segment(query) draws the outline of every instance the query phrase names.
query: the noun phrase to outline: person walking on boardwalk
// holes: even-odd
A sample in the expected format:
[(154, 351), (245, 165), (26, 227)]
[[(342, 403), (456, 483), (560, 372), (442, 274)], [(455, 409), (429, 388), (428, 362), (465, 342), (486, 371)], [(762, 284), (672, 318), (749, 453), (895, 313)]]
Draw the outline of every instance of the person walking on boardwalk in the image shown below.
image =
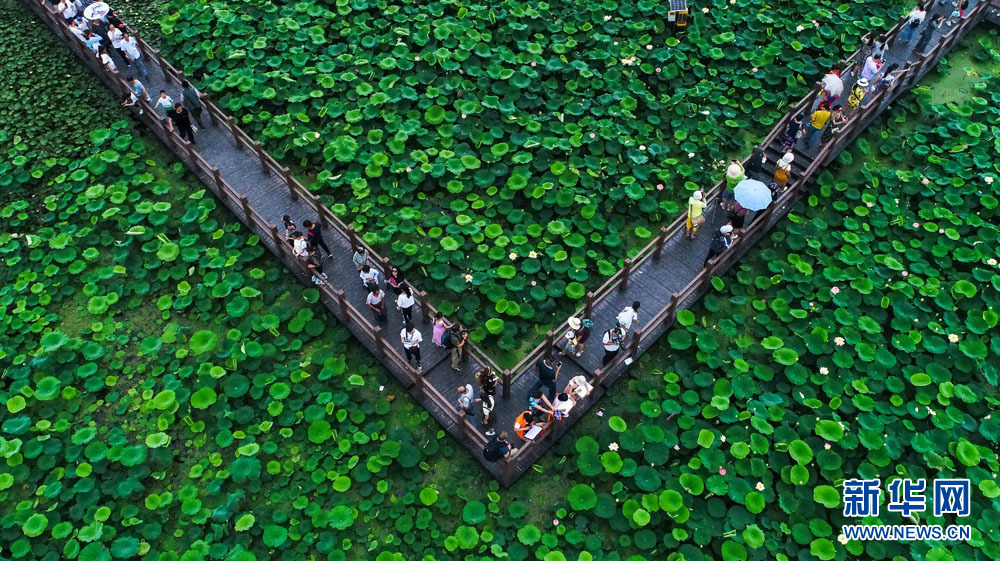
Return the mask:
[(381, 324), (385, 322), (386, 320), (385, 292), (376, 286), (367, 296), (366, 303), (373, 312), (376, 321)]
[(404, 276), (396, 266), (392, 266), (386, 280), (387, 287), (398, 297), (402, 291), (402, 287), (404, 283)]
[(106, 70), (107, 70), (113, 74), (118, 74), (117, 66), (115, 64), (111, 56), (109, 55), (106, 47), (99, 47), (98, 56)]
[(493, 394), (483, 394), (480, 399), (476, 400), (480, 403), (481, 420), (482, 428), (486, 429), (484, 434), (487, 436), (492, 436), (496, 434), (494, 429), (496, 422), (496, 415), (493, 414), (495, 407), (495, 400)]
[(536, 370), (538, 378), (528, 392), (530, 395), (544, 386), (548, 391), (549, 399), (553, 399), (556, 393), (556, 382), (562, 367), (562, 362), (556, 363), (552, 356), (544, 356), (536, 365)]
[(67, 24), (73, 21), (77, 15), (77, 9), (74, 3), (70, 0), (61, 0), (57, 6), (57, 10), (61, 12), (67, 23)]
[(369, 291), (373, 290), (374, 287), (378, 286), (378, 271), (369, 265), (364, 265), (361, 269), (359, 275), (362, 285)]
[(899, 66), (896, 62), (887, 67), (886, 71), (882, 73), (881, 77), (875, 85), (871, 88), (874, 93), (877, 93), (890, 88), (899, 75)]
[(804, 135), (804, 146), (807, 150), (811, 148), (817, 136), (826, 124), (831, 115), (828, 105), (823, 101), (811, 116), (810, 123), (806, 127), (806, 132)]
[(321, 264), (317, 257), (315, 246), (307, 245), (305, 260), (306, 267), (312, 274), (312, 282), (317, 285), (325, 285), (324, 280), (328, 279), (328, 275), (324, 272)]
[(617, 323), (626, 331), (630, 330), (633, 324), (638, 318), (638, 311), (641, 305), (639, 301), (634, 301), (631, 305), (624, 308), (618, 315), (616, 319)]
[(939, 15), (933, 15), (929, 21), (927, 26), (923, 29), (919, 38), (913, 50), (913, 52), (919, 56), (922, 56), (926, 47), (935, 33), (944, 25), (945, 21), (943, 16)]
[(410, 287), (404, 284), (401, 288), (401, 292), (397, 298), (396, 303), (397, 310), (401, 312), (404, 322), (410, 322), (412, 318), (412, 309), (415, 303)]
[(706, 205), (703, 199), (703, 192), (697, 189), (688, 200), (687, 206), (686, 237), (691, 240), (696, 239), (698, 227), (706, 221), (704, 214), (704, 209)]
[(306, 239), (312, 244), (323, 249), (327, 257), (331, 256), (333, 254), (323, 238), (323, 230), (322, 225), (318, 222), (314, 222), (310, 220), (304, 220), (303, 225), (306, 229)]
[(870, 81), (876, 76), (881, 68), (883, 63), (880, 55), (874, 54), (866, 60), (860, 76), (860, 78)]
[(172, 98), (167, 94), (165, 90), (161, 90), (158, 98), (154, 105), (154, 109), (158, 109), (162, 108), (166, 116), (172, 109), (174, 104)]
[(289, 215), (283, 215), (282, 219), (285, 231), (285, 238), (289, 245), (294, 246), (295, 238), (297, 233), (297, 228), (295, 224)]
[(136, 39), (127, 33), (123, 33), (121, 41), (122, 49), (125, 52), (129, 67), (136, 67), (141, 75), (145, 78), (148, 78), (149, 74), (148, 70), (144, 62), (142, 54), (138, 46)]
[(458, 399), (458, 412), (468, 415), (474, 415), (473, 404), (473, 388), (471, 384), (465, 384), (467, 385), (457, 387)]
[(848, 99), (849, 112), (848, 117), (853, 116), (856, 111), (860, 106), (867, 93), (869, 82), (866, 78), (860, 78), (852, 88), (851, 93)]
[(833, 105), (830, 126), (826, 127), (823, 132), (820, 141), (821, 144), (828, 144), (840, 130), (848, 122), (848, 118), (844, 115), (843, 108), (839, 105)]
[(802, 115), (798, 114), (792, 117), (788, 122), (785, 129), (781, 144), (781, 148), (783, 152), (789, 152), (793, 150), (798, 140), (800, 134), (803, 130), (802, 119)]
[(451, 350), (451, 368), (455, 371), (461, 371), (461, 362), (463, 358), (464, 350), (464, 346), (468, 337), (468, 333), (460, 324), (456, 322), (447, 331), (443, 338), (445, 344), (445, 348)]
[(369, 265), (369, 254), (368, 249), (362, 246), (357, 246), (354, 250), (352, 261), (360, 273), (365, 265)]
[(433, 322), (432, 331), (432, 344), (438, 347), (445, 348), (445, 343), (444, 338), (449, 326), (445, 320), (443, 314), (440, 312), (436, 312)]
[(499, 379), (493, 371), (491, 367), (485, 365), (476, 375), (476, 379), (480, 386), (481, 391), (481, 395), (494, 395), (499, 382)]
[(123, 32), (118, 26), (110, 25), (108, 31), (108, 35), (111, 47), (118, 53), (122, 60), (127, 60), (127, 56), (122, 47), (122, 40)]
[(746, 174), (745, 169), (738, 159), (732, 159), (729, 164), (725, 173), (726, 185), (721, 197), (720, 207), (724, 210), (729, 210), (734, 202), (734, 189), (737, 184), (746, 178)]
[(401, 331), (400, 335), (407, 362), (410, 363), (415, 360), (417, 372), (422, 372), (420, 349), (420, 344), (422, 341), (422, 336), (420, 332), (414, 328), (413, 324), (408, 322)]
[[(193, 87), (187, 79), (181, 82), (182, 91), (181, 96), (181, 101), (189, 110), (194, 117), (199, 127), (204, 128), (201, 116), (203, 108), (199, 92)], [(323, 248), (328, 254), (331, 254), (324, 244)]]
[(167, 112), (168, 122), (168, 127), (172, 133), (176, 127), (179, 135), (182, 139), (186, 137), (191, 144), (195, 144), (194, 132), (192, 129), (190, 114), (183, 105), (178, 103), (174, 105), (172, 109)]
[(738, 233), (744, 226), (746, 217), (749, 213), (749, 209), (745, 208), (739, 202), (735, 202), (729, 214), (729, 223), (734, 227), (734, 233)]
[(733, 229), (732, 225), (727, 224), (722, 226), (718, 232), (714, 235), (710, 246), (708, 255), (703, 266), (707, 266), (710, 260), (724, 253), (733, 244)]
[(761, 175), (763, 168), (763, 164), (766, 159), (764, 155), (764, 148), (759, 144), (754, 146), (745, 166), (745, 174), (747, 178), (757, 178)]
[(581, 320), (575, 317), (571, 317), (568, 321), (570, 329), (566, 336), (567, 340), (564, 347), (559, 353), (564, 356), (569, 355), (578, 357), (582, 355), (585, 343), (589, 338), (593, 324), (591, 320), (587, 319)]
[(625, 337), (625, 331), (620, 325), (616, 325), (604, 333), (602, 340), (605, 352), (602, 362), (602, 366), (606, 366), (613, 361), (618, 354)]
[(791, 169), (791, 165), (794, 160), (794, 154), (791, 152), (786, 152), (776, 164), (776, 167), (772, 182), (778, 187), (772, 191), (778, 192), (783, 191), (787, 184), (790, 177)]
[(903, 29), (900, 34), (900, 40), (904, 43), (908, 43), (911, 41), (915, 31), (921, 26), (926, 16), (926, 11), (919, 3), (907, 16), (907, 20), (904, 24)]

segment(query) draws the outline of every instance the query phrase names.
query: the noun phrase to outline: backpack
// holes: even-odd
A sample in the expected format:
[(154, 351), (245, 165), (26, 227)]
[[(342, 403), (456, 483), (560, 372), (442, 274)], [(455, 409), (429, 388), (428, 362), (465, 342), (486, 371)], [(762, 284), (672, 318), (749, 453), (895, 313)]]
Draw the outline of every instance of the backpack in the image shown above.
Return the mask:
[(494, 438), (484, 446), (483, 453), (484, 459), (491, 462), (496, 462), (502, 458), (501, 448), (501, 444), (498, 439)]
[(584, 328), (591, 329), (595, 326), (592, 320), (588, 319), (583, 319), (581, 322), (581, 326)]
[(713, 253), (720, 254), (724, 252), (728, 247), (726, 243), (726, 238), (724, 234), (718, 233), (713, 237), (710, 248)]

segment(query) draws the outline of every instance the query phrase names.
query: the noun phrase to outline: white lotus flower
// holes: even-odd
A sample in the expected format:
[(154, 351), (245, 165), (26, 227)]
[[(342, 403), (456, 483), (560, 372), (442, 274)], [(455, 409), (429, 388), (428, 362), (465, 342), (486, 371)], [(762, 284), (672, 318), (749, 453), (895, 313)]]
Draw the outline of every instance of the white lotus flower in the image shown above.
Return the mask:
[(516, 260), (517, 256), (518, 257), (516, 253), (512, 252), (511, 252), (508, 257), (512, 260)]
[(839, 337), (835, 338), (835, 344), (838, 346), (844, 346), (846, 342), (844, 338), (842, 337)]
[(840, 534), (838, 537), (838, 541), (843, 544), (847, 544), (849, 540), (848, 539), (845, 534)]
[(829, 374), (829, 370), (828, 368), (824, 366), (825, 367), (820, 367), (819, 372), (822, 375), (827, 375)]
[(534, 251), (530, 251), (529, 254), (529, 258), (535, 258), (537, 257), (537, 253)]
[(992, 266), (996, 266), (998, 262), (997, 259), (993, 258), (989, 258), (991, 259), (987, 260), (987, 264)]
[(765, 487), (763, 483), (759, 481), (758, 481), (756, 485), (756, 489), (759, 491), (764, 491)]
[(619, 449), (619, 445), (617, 443), (613, 442), (609, 444), (609, 450), (613, 451), (617, 451)]
[(959, 336), (955, 334), (950, 334), (949, 333), (948, 338), (950, 342), (955, 343), (959, 341)]
[(804, 30), (804, 26), (803, 25), (799, 25), (796, 27), (796, 31), (800, 32)]
[(702, 12), (706, 14), (710, 11), (708, 7), (703, 7), (702, 10)]
[(828, 450), (832, 448), (832, 445), (829, 443), (825, 443), (824, 446), (825, 449)]
[(473, 276), (470, 274), (465, 274), (464, 277), (466, 281), (466, 282), (470, 282), (473, 280)]
[(609, 21), (611, 20), (613, 16), (611, 15), (605, 15), (604, 17), (604, 21)]
[(987, 184), (991, 184), (994, 182), (994, 178), (990, 176), (988, 176), (984, 178), (984, 180)]

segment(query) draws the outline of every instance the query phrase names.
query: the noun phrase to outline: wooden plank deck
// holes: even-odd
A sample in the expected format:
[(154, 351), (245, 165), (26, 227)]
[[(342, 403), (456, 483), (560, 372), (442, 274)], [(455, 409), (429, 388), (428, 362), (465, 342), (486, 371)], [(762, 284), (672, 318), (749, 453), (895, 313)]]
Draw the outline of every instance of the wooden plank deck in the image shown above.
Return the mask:
[[(657, 259), (653, 243), (633, 258), (626, 286), (622, 286), (622, 270), (588, 300), (595, 327), (582, 357), (559, 357), (564, 364), (557, 386), (561, 390), (572, 377), (581, 374), (599, 381), (593, 394), (577, 405), (569, 419), (556, 423), (541, 440), (527, 444), (512, 438), (519, 449), (510, 463), (492, 464), (482, 460), (481, 449), (486, 438), (477, 424), (454, 412), (455, 387), (474, 382), (474, 374), (491, 360), (473, 345), (459, 372), (451, 370), (448, 353), (431, 345), (430, 307), (414, 306), (413, 321), (424, 336), (422, 378), (404, 364), (398, 337), (403, 322), (391, 303), (386, 323), (379, 326), (365, 306), (365, 291), (351, 262), (353, 235), (262, 150), (233, 127), (219, 110), (215, 115), (216, 124), (197, 131), (195, 145), (190, 147), (162, 128), (148, 107), (140, 117), (219, 198), (239, 220), (243, 221), (282, 262), (307, 285), (312, 284), (273, 228), (288, 214), (301, 226), (305, 219), (327, 223), (324, 239), (334, 252), (324, 263), (330, 289), (322, 290), (320, 301), (387, 367), (407, 390), (497, 479), (510, 486), (595, 403), (617, 379), (628, 372), (625, 357), (638, 358), (673, 324), (677, 310), (692, 307), (706, 290), (711, 277), (724, 273), (780, 220), (803, 194), (807, 181), (854, 140), (901, 93), (918, 82), (950, 48), (983, 19), (1000, 25), (1000, 2), (994, 0), (991, 7), (978, 0), (960, 24), (934, 33), (924, 58), (911, 52), (919, 31), (909, 44), (891, 40), (885, 64), (897, 63), (909, 70), (888, 92), (869, 101), (830, 146), (797, 147), (790, 190), (768, 210), (746, 220), (761, 218), (732, 249), (706, 271), (703, 267), (712, 233), (727, 221), (726, 213), (713, 201), (706, 211), (707, 221), (696, 240), (686, 240), (677, 225), (664, 229), (657, 241), (663, 246)], [(497, 430), (511, 431), (514, 419), (527, 407), (527, 392), (536, 379), (533, 367), (549, 349), (546, 342), (529, 353), (519, 367), (505, 373), (510, 378), (509, 399), (497, 399)], [(636, 300), (642, 303), (638, 319), (615, 364), (603, 369), (601, 336), (614, 322), (619, 311)], [(111, 89), (121, 94), (121, 82), (103, 69), (64, 28), (61, 18), (52, 17), (38, 2), (25, 0), (26, 5), (57, 33)], [(180, 97), (179, 73), (149, 47), (145, 61), (152, 75), (142, 81), (153, 98), (163, 89), (176, 100)], [(780, 135), (771, 134), (766, 151), (769, 163), (759, 179), (768, 182), (780, 150)], [(844, 101), (861, 67), (854, 63), (854, 71), (845, 77)], [(807, 97), (792, 110), (810, 114), (812, 97)], [(939, 6), (930, 12), (949, 15), (952, 8)], [(566, 323), (552, 334), (555, 341), (565, 332)], [(124, 76), (130, 74), (123, 61), (116, 61)], [(894, 39), (899, 24), (886, 35)], [(385, 265), (372, 263), (383, 272)]]

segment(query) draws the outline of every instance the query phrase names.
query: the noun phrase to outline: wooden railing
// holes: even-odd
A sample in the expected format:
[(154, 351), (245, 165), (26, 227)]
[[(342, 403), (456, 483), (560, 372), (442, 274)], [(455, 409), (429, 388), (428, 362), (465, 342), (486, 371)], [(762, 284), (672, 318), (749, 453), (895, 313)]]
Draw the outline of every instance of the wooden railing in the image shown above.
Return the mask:
[[(547, 332), (545, 341), (532, 350), (515, 366), (505, 372), (505, 380), (513, 380), (530, 369), (531, 365), (552, 352), (554, 342), (569, 329), (569, 318), (585, 319), (590, 317), (593, 308), (615, 291), (626, 289), (631, 271), (639, 268), (649, 259), (658, 260), (667, 240), (681, 231), (686, 221), (686, 213), (680, 215), (669, 225), (660, 228), (658, 235), (631, 257), (625, 259), (623, 267), (605, 281), (597, 290), (586, 293), (584, 303), (558, 326)], [(818, 82), (798, 103), (782, 116), (759, 146), (766, 147), (775, 141), (784, 131), (791, 117), (809, 110), (822, 90)], [(670, 316), (672, 321), (677, 311), (677, 305), (685, 299), (685, 291), (671, 294), (670, 303), (645, 326), (645, 331), (651, 331), (650, 327), (662, 322), (658, 321), (662, 315)], [(842, 62), (844, 74), (850, 73), (856, 66), (863, 65), (864, 61), (859, 60), (862, 49), (859, 48)], [(723, 179), (704, 192), (705, 201), (713, 201), (724, 189), (726, 183)], [(901, 31), (904, 21), (900, 19), (881, 39), (888, 44)], [(868, 41), (869, 33), (862, 38), (862, 44)], [(628, 357), (627, 353), (621, 356), (619, 362)], [(749, 161), (747, 157), (742, 163), (745, 167)], [(637, 341), (629, 348), (637, 348)], [(763, 217), (753, 222), (758, 223), (763, 221)], [(632, 339), (639, 334), (635, 330)]]
[[(864, 101), (861, 111), (850, 117), (850, 122), (838, 132), (834, 140), (824, 145), (804, 172), (757, 217), (725, 253), (710, 260), (702, 270), (679, 292), (671, 295), (669, 304), (644, 325), (635, 327), (619, 356), (605, 368), (596, 369), (592, 383), (596, 388), (624, 370), (626, 360), (635, 355), (640, 345), (659, 335), (655, 332), (658, 327), (668, 328), (674, 323), (679, 304), (705, 290), (715, 273), (728, 267), (738, 260), (743, 247), (751, 245), (764, 235), (775, 210), (792, 204), (802, 197), (806, 186), (813, 176), (860, 133), (862, 125), (879, 113), (884, 100), (893, 98), (901, 87), (911, 87), (923, 68), (932, 64), (985, 15), (988, 4), (981, 1), (960, 23), (950, 30), (935, 49), (916, 64), (908, 63), (890, 86)], [(678, 233), (687, 219), (683, 214), (667, 227), (661, 228), (659, 236), (642, 249), (594, 293), (587, 293), (586, 303), (573, 317), (581, 318), (588, 317), (593, 307), (613, 291), (626, 287), (630, 268), (638, 268), (648, 259), (658, 259), (666, 239)], [(546, 341), (537, 347), (515, 367), (515, 377), (551, 350), (555, 335), (568, 329), (568, 320), (547, 334)], [(761, 144), (764, 148), (773, 142), (792, 116), (811, 107), (820, 91), (818, 86), (804, 97), (779, 122)], [(529, 441), (510, 457), (509, 464), (520, 460), (537, 441)], [(901, 30), (904, 21), (900, 20), (882, 38), (888, 45)], [(725, 181), (720, 181), (705, 193), (709, 200), (721, 191)], [(845, 73), (852, 67), (860, 53), (860, 48), (845, 61)], [(505, 465), (505, 470), (513, 469)]]
[[(241, 194), (221, 176), (218, 169), (207, 162), (191, 143), (174, 134), (145, 99), (140, 99), (137, 104), (136, 117), (145, 123), (179, 155), (187, 160), (188, 166), (228, 205), (243, 212), (245, 224), (261, 237), (269, 239), (278, 257), (298, 272), (298, 278), (308, 286), (312, 275), (293, 253), (291, 247), (279, 232), (277, 226), (269, 222), (250, 205), (246, 196)], [(380, 326), (374, 326), (357, 308), (347, 301), (343, 291), (326, 284), (314, 287), (338, 310), (341, 321), (354, 324), (367, 336), (373, 340), (379, 358), (394, 365), (408, 377), (418, 396), (428, 399), (445, 413), (463, 435), (482, 445), (487, 442), (486, 437), (468, 421), (467, 415), (458, 413), (454, 404), (447, 399), (420, 374), (414, 370), (395, 347), (388, 344)], [(353, 230), (347, 227), (283, 168), (255, 143), (209, 100), (202, 98), (203, 103), (208, 109), (213, 123), (228, 123), (237, 142), (255, 149), (263, 166), (284, 177), (292, 195), (301, 197), (312, 203), (325, 225), (333, 225), (354, 242)], [(118, 74), (109, 72), (83, 43), (67, 31), (64, 19), (43, 7), (35, 12), (48, 20), (70, 47), (106, 81), (120, 97), (131, 93), (130, 85)], [(168, 79), (183, 80), (183, 75), (161, 58), (156, 50), (141, 41), (143, 51), (152, 54)], [(426, 318), (433, 309), (425, 297), (421, 302)], [(369, 250), (374, 259), (382, 259), (369, 247), (358, 241)], [(496, 367), (488, 357), (482, 354), (484, 363)]]

